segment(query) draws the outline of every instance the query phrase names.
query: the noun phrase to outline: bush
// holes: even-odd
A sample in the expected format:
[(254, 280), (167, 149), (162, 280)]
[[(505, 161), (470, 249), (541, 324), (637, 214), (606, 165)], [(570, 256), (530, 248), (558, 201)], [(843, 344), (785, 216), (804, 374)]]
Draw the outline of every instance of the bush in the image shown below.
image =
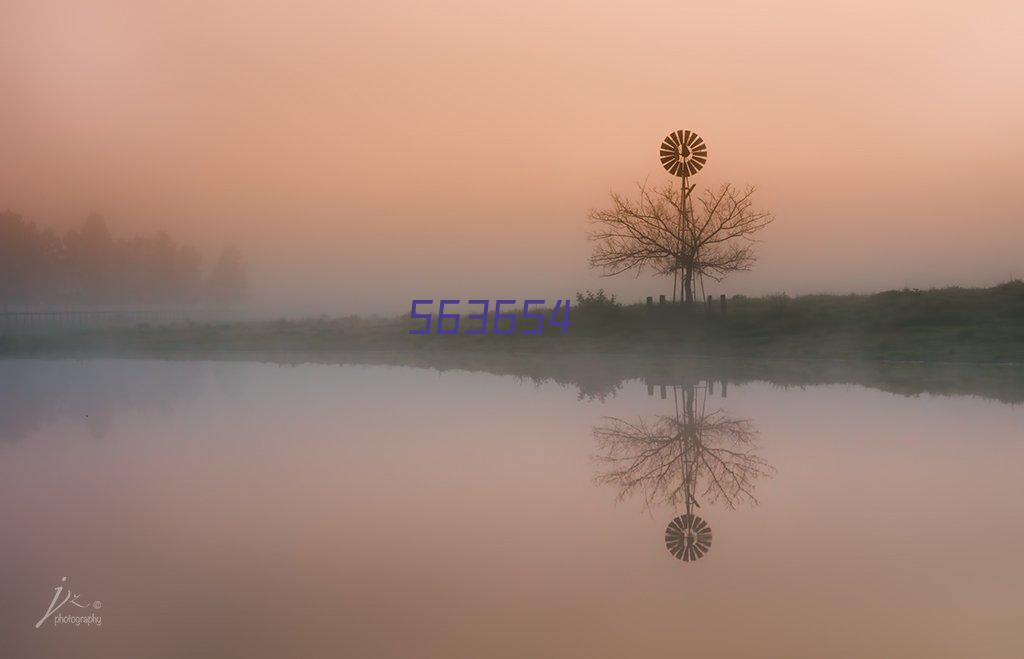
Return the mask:
[(602, 288), (596, 292), (588, 290), (582, 293), (578, 292), (576, 295), (576, 308), (580, 311), (614, 312), (621, 309), (622, 305), (617, 302), (614, 295), (607, 295)]

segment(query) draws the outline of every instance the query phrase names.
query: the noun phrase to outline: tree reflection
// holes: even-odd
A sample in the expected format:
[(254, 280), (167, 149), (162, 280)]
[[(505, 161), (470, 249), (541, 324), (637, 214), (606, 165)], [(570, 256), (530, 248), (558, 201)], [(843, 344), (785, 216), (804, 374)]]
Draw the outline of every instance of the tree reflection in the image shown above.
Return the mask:
[(672, 553), (683, 560), (694, 560), (701, 557), (711, 545), (711, 531), (707, 523), (694, 515), (693, 509), (700, 507), (699, 499), (709, 503), (721, 502), (732, 509), (744, 501), (757, 503), (754, 491), (756, 480), (773, 475), (774, 469), (757, 452), (757, 431), (750, 420), (733, 418), (720, 409), (707, 410), (707, 388), (689, 385), (673, 387), (675, 415), (633, 421), (612, 417), (593, 429), (598, 446), (597, 460), (604, 467), (597, 477), (597, 482), (617, 486), (620, 500), (641, 493), (647, 507), (666, 505), (684, 509), (685, 513), (671, 522), (666, 532), (666, 541)]

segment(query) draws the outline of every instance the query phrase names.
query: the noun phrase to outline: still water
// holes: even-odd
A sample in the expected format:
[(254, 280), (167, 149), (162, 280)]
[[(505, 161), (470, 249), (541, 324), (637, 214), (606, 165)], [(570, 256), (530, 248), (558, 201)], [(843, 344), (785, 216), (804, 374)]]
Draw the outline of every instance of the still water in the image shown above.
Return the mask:
[[(600, 395), (587, 395), (583, 387), (482, 372), (387, 366), (205, 362), (0, 360), (0, 657), (444, 657), (1024, 657), (1024, 406), (979, 395), (900, 395), (854, 384), (784, 387), (753, 379), (737, 383), (704, 378), (628, 379)], [(65, 592), (75, 596), (35, 628)], [(75, 627), (74, 617), (102, 619)]]

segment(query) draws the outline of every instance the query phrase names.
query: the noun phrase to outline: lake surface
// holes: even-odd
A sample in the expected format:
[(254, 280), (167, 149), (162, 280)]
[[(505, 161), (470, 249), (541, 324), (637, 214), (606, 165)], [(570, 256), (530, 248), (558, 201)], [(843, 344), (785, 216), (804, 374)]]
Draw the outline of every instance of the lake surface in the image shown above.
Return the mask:
[[(1024, 435), (1024, 407), (978, 395), (899, 395), (857, 385), (781, 387), (757, 379), (740, 382), (677, 377), (669, 381), (627, 380), (596, 396), (581, 387), (487, 373), (414, 367), (123, 360), (64, 361), (0, 360), (0, 657), (475, 657), (1024, 657)], [(64, 586), (76, 596), (36, 628)], [(101, 626), (61, 622), (59, 616), (101, 616)]]

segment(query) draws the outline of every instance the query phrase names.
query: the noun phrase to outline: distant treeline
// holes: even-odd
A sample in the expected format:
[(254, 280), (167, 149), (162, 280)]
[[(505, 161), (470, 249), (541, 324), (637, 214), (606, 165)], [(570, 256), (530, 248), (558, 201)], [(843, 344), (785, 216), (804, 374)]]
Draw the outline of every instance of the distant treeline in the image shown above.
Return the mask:
[(177, 242), (165, 233), (125, 238), (113, 237), (103, 217), (91, 215), (79, 225), (63, 233), (36, 224), (12, 212), (0, 212), (0, 310), (11, 305), (72, 305), (233, 304), (242, 300), (246, 292), (246, 277), (241, 255), (237, 248), (225, 247), (211, 267), (205, 269), (201, 254), (195, 247)]

